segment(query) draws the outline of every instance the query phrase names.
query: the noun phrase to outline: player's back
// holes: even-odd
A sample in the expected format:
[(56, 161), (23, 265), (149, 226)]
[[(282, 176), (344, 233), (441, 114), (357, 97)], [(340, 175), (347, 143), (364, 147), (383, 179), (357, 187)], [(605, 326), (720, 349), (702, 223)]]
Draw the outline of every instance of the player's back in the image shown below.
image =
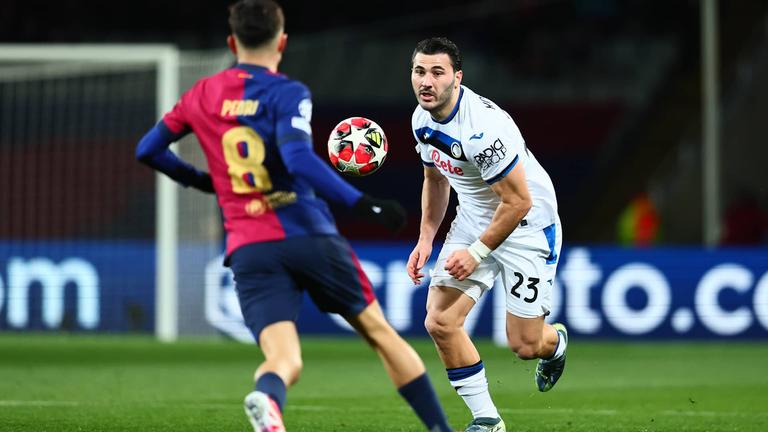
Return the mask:
[(311, 146), (311, 131), (310, 127), (311, 101), (308, 89), (301, 83), (256, 65), (238, 64), (217, 74), (198, 81), (163, 120), (171, 131), (176, 133), (191, 129), (197, 137), (207, 158), (208, 166), (223, 214), (227, 238), (227, 253), (247, 243), (276, 240), (294, 236), (337, 233), (334, 222), (326, 203), (315, 196), (313, 189), (306, 182), (289, 174), (279, 151), (279, 144), (292, 140), (306, 140)]

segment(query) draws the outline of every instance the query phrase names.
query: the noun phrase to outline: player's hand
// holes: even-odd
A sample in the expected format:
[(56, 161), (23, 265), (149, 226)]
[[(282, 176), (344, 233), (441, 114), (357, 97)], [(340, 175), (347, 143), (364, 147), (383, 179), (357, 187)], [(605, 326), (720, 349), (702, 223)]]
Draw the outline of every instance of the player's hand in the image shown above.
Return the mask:
[(450, 275), (459, 280), (463, 280), (470, 276), (479, 265), (479, 263), (470, 254), (467, 249), (461, 249), (453, 252), (447, 259), (444, 268), (448, 271)]
[(411, 253), (408, 260), (407, 267), (407, 271), (409, 276), (415, 285), (420, 284), (422, 279), (425, 275), (421, 271), (431, 255), (432, 247), (431, 243), (419, 242)]
[(354, 211), (361, 217), (371, 220), (382, 225), (392, 232), (396, 233), (402, 230), (406, 224), (406, 213), (403, 207), (397, 201), (385, 199), (377, 199), (364, 194), (353, 207)]

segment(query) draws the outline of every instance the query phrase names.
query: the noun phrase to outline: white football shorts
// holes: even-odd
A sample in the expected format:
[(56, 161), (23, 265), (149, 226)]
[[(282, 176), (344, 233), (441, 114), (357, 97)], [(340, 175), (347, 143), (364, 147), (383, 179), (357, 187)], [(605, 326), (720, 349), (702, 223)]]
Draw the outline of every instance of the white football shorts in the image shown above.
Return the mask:
[(434, 268), (430, 273), (431, 277), (430, 288), (437, 286), (451, 287), (460, 290), (477, 302), (484, 293), (492, 288), (497, 276), (501, 276), (502, 286), (506, 293), (506, 310), (512, 315), (523, 318), (532, 318), (549, 315), (551, 307), (551, 295), (562, 243), (562, 232), (560, 222), (558, 219), (554, 224), (543, 229), (531, 229), (527, 227), (519, 227), (496, 249), (487, 257), (467, 279), (460, 281), (450, 275), (444, 268), (446, 259), (456, 250), (467, 248), (478, 238), (467, 233), (459, 228), (460, 224), (453, 224), (440, 253)]

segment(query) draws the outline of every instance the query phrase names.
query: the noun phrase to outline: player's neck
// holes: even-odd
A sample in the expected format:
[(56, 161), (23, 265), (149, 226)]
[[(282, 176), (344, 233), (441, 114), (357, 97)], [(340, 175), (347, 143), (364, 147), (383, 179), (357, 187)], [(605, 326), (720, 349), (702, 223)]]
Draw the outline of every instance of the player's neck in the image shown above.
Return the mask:
[(268, 68), (271, 72), (276, 72), (281, 58), (281, 53), (270, 53), (258, 51), (242, 51), (238, 52), (237, 59), (238, 63), (243, 64), (249, 64), (261, 66)]

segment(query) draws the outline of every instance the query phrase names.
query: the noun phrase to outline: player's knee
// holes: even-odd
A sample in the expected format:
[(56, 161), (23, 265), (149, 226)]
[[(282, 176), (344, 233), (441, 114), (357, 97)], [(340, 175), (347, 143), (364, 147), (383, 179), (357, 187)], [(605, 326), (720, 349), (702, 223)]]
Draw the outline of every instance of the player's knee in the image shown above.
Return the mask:
[(393, 340), (399, 338), (399, 336), (392, 326), (388, 323), (383, 315), (375, 314), (367, 314), (364, 319), (358, 318), (355, 327), (363, 338), (372, 348), (377, 349), (385, 347), (393, 342)]
[(286, 379), (286, 384), (290, 386), (296, 383), (299, 379), (301, 375), (303, 368), (303, 360), (299, 357), (290, 357), (283, 360), (283, 364), (282, 367), (285, 372)]
[(429, 311), (424, 324), (427, 331), (433, 339), (438, 340), (442, 339), (453, 333), (457, 329), (457, 325), (445, 314), (438, 311)]

